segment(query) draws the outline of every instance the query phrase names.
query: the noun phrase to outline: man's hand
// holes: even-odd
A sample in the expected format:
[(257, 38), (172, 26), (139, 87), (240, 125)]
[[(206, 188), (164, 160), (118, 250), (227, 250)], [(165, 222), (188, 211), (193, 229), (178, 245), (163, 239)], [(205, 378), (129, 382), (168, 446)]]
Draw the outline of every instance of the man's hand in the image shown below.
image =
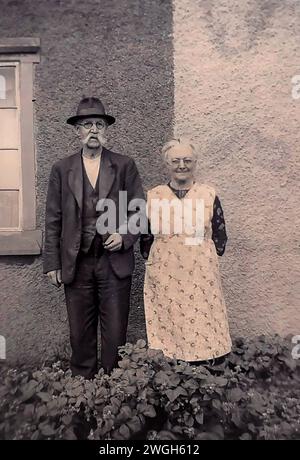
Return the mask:
[(112, 252), (119, 251), (117, 250), (121, 249), (123, 240), (121, 235), (118, 233), (114, 233), (108, 237), (104, 244), (103, 243), (104, 248)]
[(62, 280), (61, 269), (57, 270), (56, 270), (48, 272), (47, 275), (51, 283), (52, 284), (57, 287), (60, 287), (62, 283)]

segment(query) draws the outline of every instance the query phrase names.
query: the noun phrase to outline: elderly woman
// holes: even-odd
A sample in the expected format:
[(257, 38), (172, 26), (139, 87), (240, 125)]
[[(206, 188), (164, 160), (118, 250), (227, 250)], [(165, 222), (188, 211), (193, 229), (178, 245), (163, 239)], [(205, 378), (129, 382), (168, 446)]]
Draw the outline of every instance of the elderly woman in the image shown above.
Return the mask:
[[(149, 223), (149, 234), (141, 237), (141, 252), (146, 261), (144, 296), (147, 335), (149, 347), (162, 350), (166, 356), (191, 362), (205, 361), (222, 357), (230, 352), (231, 346), (227, 316), (220, 278), (218, 256), (223, 256), (227, 239), (223, 213), (220, 201), (213, 188), (209, 185), (195, 181), (194, 174), (197, 162), (195, 148), (189, 142), (179, 139), (168, 142), (162, 149), (163, 158), (169, 172), (170, 180), (167, 185), (160, 185), (150, 190), (147, 195), (147, 208)], [(163, 226), (164, 213), (161, 207), (158, 213), (153, 212), (157, 207), (158, 199), (171, 204), (169, 215), (165, 221), (168, 225)], [(178, 199), (184, 210), (190, 208), (194, 225), (189, 222), (184, 222), (184, 212), (178, 214), (175, 209)], [(203, 204), (202, 237), (197, 233), (196, 216), (199, 220), (199, 203)]]

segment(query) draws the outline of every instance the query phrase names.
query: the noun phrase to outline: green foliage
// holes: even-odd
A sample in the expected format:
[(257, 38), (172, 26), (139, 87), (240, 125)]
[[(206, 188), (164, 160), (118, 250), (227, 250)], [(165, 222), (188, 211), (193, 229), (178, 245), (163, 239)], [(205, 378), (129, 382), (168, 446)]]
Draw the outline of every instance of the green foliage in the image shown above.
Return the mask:
[(109, 376), (105, 375), (102, 368), (91, 382), (81, 377), (72, 377), (70, 372), (59, 362), (34, 370), (0, 369), (0, 439), (7, 439), (126, 439), (189, 439), (193, 440), (212, 439), (299, 439), (300, 415), (300, 360), (293, 360), (291, 356), (291, 341), (277, 336), (272, 340), (261, 337), (254, 340), (237, 339), (233, 351), (221, 366), (192, 366), (185, 362), (167, 358), (160, 351), (147, 348), (144, 341), (140, 340), (134, 345), (128, 343), (119, 349), (121, 360), (117, 369)]

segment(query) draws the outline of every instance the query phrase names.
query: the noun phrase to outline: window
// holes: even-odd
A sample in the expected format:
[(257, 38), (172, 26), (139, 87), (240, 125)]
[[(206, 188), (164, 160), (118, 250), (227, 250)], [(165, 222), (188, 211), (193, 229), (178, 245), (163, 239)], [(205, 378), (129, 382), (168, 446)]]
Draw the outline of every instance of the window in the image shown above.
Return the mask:
[(41, 253), (42, 239), (42, 232), (36, 229), (35, 202), (35, 154), (33, 132), (33, 86), (34, 64), (39, 62), (39, 39), (24, 38), (20, 39), (0, 39), (0, 254), (10, 255), (37, 254)]
[(20, 212), (22, 208), (20, 204), (22, 194), (21, 175), (21, 167), (20, 144), (19, 113), (20, 109), (19, 98), (17, 93), (18, 71), (18, 63), (4, 64), (0, 62), (0, 229), (5, 230), (20, 230), (22, 217)]

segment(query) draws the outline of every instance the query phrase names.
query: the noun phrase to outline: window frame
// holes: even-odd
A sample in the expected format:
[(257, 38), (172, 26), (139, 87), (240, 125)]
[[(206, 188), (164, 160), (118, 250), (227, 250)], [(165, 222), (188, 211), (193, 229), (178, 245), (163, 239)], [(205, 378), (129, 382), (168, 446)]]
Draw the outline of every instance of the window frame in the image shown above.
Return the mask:
[(17, 109), (18, 134), (17, 145), (17, 149), (12, 148), (0, 149), (0, 150), (18, 150), (20, 157), (20, 178), (19, 191), (18, 210), (18, 214), (19, 218), (17, 227), (0, 227), (0, 232), (18, 232), (22, 231), (23, 214), (22, 193), (22, 168), (21, 145), (20, 117), (21, 116), (20, 111), (21, 104), (20, 97), (20, 67), (18, 61), (2, 61), (0, 57), (0, 72), (2, 67), (13, 67), (15, 74), (15, 107), (6, 106), (8, 107), (1, 107), (1, 110)]
[(37, 255), (41, 253), (42, 245), (42, 231), (36, 228), (36, 164), (34, 130), (34, 71), (35, 64), (40, 62), (40, 38), (0, 38), (0, 63), (9, 65), (16, 62), (18, 66), (18, 75), (16, 79), (16, 87), (18, 82), (17, 94), (19, 94), (19, 135), (21, 166), (21, 196), (20, 200), (19, 215), (20, 229), (0, 230), (0, 255)]

